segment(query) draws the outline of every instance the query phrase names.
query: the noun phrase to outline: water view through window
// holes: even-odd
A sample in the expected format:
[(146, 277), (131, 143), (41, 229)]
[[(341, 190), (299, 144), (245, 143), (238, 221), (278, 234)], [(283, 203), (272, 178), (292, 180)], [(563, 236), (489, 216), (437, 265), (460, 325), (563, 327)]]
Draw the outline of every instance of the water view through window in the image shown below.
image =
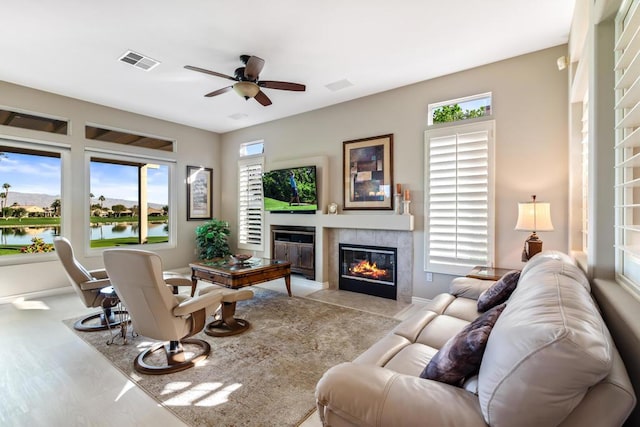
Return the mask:
[[(139, 159), (135, 161), (122, 159), (90, 158), (90, 192), (87, 196), (87, 204), (90, 217), (87, 235), (93, 248), (138, 244), (149, 244), (169, 242), (169, 166), (165, 164), (148, 163)], [(3, 145), (0, 140), (0, 256), (48, 252), (53, 251), (53, 239), (62, 234), (61, 217), (65, 212), (61, 199), (62, 177), (62, 155), (54, 149), (50, 151), (25, 145)]]
[(125, 160), (92, 157), (90, 163), (90, 205), (91, 247), (107, 247), (134, 244), (144, 244), (168, 242), (169, 238), (168, 222), (169, 216), (168, 198), (169, 194), (169, 167), (164, 165)]

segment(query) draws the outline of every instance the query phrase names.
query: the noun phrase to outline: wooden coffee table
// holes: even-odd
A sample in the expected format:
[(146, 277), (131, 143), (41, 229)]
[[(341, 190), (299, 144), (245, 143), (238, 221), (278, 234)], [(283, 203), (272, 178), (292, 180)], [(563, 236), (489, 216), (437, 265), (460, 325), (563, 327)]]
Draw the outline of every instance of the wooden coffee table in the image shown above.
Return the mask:
[[(202, 280), (233, 289), (237, 289), (277, 279), (284, 278), (288, 296), (292, 296), (290, 284), (291, 263), (287, 261), (274, 260), (261, 258), (251, 258), (247, 262), (237, 263), (223, 259), (190, 263), (194, 290), (198, 280)], [(250, 325), (248, 321), (235, 318), (236, 301), (232, 297), (228, 302), (223, 298), (221, 313), (218, 318), (206, 326), (204, 332), (209, 335), (220, 337), (238, 334), (248, 329)]]
[(199, 280), (201, 280), (227, 287), (233, 289), (237, 289), (281, 278), (284, 278), (288, 296), (292, 297), (290, 283), (291, 263), (287, 261), (275, 260), (263, 258), (250, 258), (247, 262), (237, 263), (224, 259), (207, 261), (194, 262), (189, 264), (192, 271), (192, 280), (194, 288)]

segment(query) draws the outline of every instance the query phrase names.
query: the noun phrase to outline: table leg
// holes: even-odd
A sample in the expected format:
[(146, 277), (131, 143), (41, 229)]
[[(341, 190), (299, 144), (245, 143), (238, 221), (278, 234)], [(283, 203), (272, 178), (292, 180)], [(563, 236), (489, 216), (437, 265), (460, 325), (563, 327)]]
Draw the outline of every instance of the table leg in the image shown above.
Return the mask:
[(290, 274), (289, 274), (284, 277), (287, 291), (289, 297), (292, 297), (291, 286)]
[(198, 278), (196, 275), (195, 270), (192, 269), (192, 277), (191, 275), (192, 283), (191, 296), (192, 298), (195, 294), (195, 291), (197, 286)]

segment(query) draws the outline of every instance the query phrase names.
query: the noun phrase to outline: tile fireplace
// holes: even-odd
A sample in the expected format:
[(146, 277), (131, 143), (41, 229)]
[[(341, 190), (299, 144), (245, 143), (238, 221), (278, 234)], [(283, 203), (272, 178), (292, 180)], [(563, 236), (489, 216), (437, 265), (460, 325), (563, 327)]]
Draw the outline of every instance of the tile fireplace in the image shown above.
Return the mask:
[(339, 277), (338, 281), (339, 289), (367, 294), (397, 300), (397, 249), (393, 247), (384, 247), (347, 244), (339, 243)]

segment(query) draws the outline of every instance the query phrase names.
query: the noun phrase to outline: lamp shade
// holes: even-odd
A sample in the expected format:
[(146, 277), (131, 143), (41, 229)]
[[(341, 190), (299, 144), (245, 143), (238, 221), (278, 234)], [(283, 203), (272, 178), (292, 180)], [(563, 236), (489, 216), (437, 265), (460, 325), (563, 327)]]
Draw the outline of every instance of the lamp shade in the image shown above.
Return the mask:
[(518, 219), (514, 230), (525, 231), (530, 231), (534, 232), (539, 231), (553, 231), (554, 229), (551, 221), (550, 212), (550, 203), (541, 202), (518, 203)]
[(260, 90), (259, 86), (253, 82), (241, 81), (234, 84), (233, 88), (237, 93), (246, 98), (252, 98), (256, 96)]

